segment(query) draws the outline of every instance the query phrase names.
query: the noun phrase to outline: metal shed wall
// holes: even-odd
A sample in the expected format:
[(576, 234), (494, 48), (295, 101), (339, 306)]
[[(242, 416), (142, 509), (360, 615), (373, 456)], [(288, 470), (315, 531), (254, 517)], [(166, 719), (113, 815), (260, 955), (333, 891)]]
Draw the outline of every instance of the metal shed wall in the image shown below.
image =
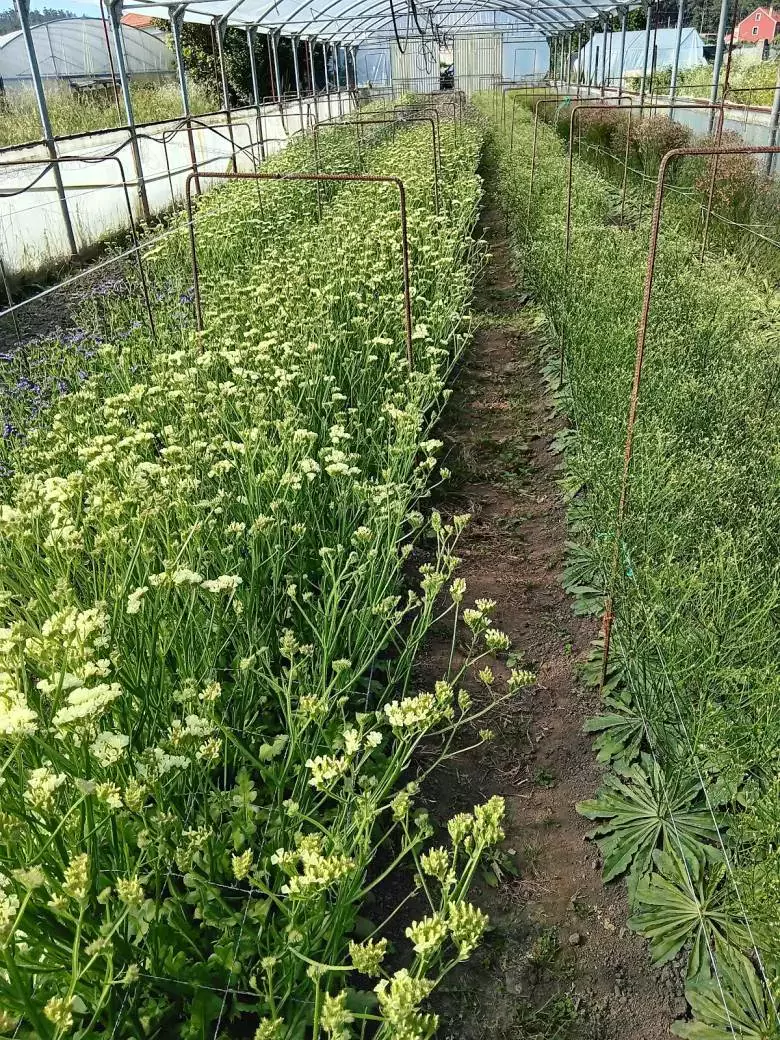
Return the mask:
[(434, 41), (409, 38), (402, 54), (395, 45), (391, 49), (391, 65), (393, 84), (396, 91), (421, 93), (428, 93), (439, 89), (439, 70), (438, 49)]
[(455, 34), (453, 48), (455, 80), (456, 89), (463, 90), (468, 95), (493, 88), (502, 76), (503, 44), (502, 33)]

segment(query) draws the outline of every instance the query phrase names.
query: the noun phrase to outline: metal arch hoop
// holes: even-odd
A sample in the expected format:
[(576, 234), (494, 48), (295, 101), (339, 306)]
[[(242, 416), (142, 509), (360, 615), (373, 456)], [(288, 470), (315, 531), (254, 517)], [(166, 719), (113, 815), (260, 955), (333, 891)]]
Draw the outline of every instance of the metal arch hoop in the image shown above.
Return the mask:
[[(363, 183), (381, 185), (393, 185), (398, 191), (402, 241), (402, 266), (406, 355), (409, 368), (413, 371), (412, 326), (410, 270), (406, 192), (404, 182), (399, 178), (386, 175), (254, 172), (250, 173), (213, 173), (201, 174), (201, 178), (224, 181), (241, 180), (296, 182), (294, 181), (316, 182)], [(202, 332), (204, 328), (200, 287), (192, 193), (191, 189), (195, 174), (189, 173), (185, 185), (185, 192), (192, 266), (196, 323), (197, 330)]]

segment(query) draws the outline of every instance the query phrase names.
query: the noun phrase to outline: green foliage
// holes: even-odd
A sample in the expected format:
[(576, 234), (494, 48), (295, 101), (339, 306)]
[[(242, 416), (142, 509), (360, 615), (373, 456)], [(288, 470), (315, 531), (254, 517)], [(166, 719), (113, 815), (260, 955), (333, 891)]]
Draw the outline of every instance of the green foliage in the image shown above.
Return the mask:
[(691, 980), (686, 989), (686, 997), (696, 1016), (696, 1022), (676, 1022), (671, 1029), (674, 1035), (692, 1040), (732, 1040), (736, 1036), (746, 1040), (779, 1040), (780, 1026), (778, 1022), (778, 996), (776, 984), (771, 992), (759, 977), (752, 963), (745, 957), (733, 951), (724, 951), (718, 959), (718, 975), (712, 974)]
[[(200, 198), (195, 223), (205, 328), (193, 326), (188, 220), (181, 214), (144, 250), (157, 330), (151, 336), (132, 263), (84, 304), (86, 352), (54, 339), (20, 360), (59, 386), (41, 409), (14, 404), (18, 436), (4, 439), (0, 518), (0, 742), (3, 780), (0, 822), (0, 929), (6, 969), (0, 978), (1, 1030), (26, 1039), (158, 1036), (194, 1040), (219, 1030), (289, 1040), (370, 1024), (372, 1035), (428, 1037), (437, 1023), (421, 1006), (441, 977), (478, 945), (488, 918), (467, 900), (473, 875), (502, 839), (503, 801), (496, 797), (449, 821), (445, 838), (432, 845), (433, 826), (418, 801), (417, 750), (426, 741), (424, 772), (458, 752), (458, 732), (489, 709), (473, 706), (464, 688), (509, 640), (492, 625), (492, 600), (466, 606), (464, 583), (455, 579), (457, 541), (469, 518), (421, 514), (442, 445), (430, 433), (448, 397), (445, 384), (468, 335), (467, 305), (483, 251), (472, 235), (480, 196), (478, 131), (443, 126), (443, 211), (432, 210), (433, 171), (423, 129), (381, 136), (363, 150), (365, 169), (402, 178), (407, 190), (413, 277), (413, 372), (406, 360), (397, 193), (392, 186), (336, 185), (328, 193), (307, 182), (235, 183)], [(415, 689), (412, 669), (430, 626), (446, 617), (464, 654), (430, 689)], [(355, 170), (357, 154), (351, 128), (333, 128), (319, 136), (320, 169)], [(307, 136), (268, 163), (278, 174), (311, 167), (314, 142)], [(495, 702), (530, 683), (531, 675), (516, 670), (490, 687)], [(365, 907), (390, 878), (392, 898), (366, 934)], [(414, 894), (424, 898), (414, 921), (395, 914)], [(404, 928), (390, 966), (388, 916)], [(414, 575), (408, 559), (424, 538), (427, 562)]]
[[(628, 875), (633, 927), (648, 937), (657, 960), (688, 957), (688, 998), (697, 1019), (676, 1025), (677, 1035), (722, 1040), (733, 1035), (775, 1037), (779, 1009), (773, 980), (780, 974), (777, 762), (780, 737), (777, 530), (780, 517), (776, 460), (780, 455), (776, 357), (780, 338), (780, 300), (771, 274), (759, 281), (728, 234), (712, 231), (710, 255), (698, 264), (700, 226), (689, 193), (708, 172), (706, 166), (675, 168), (673, 182), (688, 194), (667, 199), (657, 259), (624, 519), (617, 556), (612, 552), (647, 254), (649, 206), (638, 190), (630, 195), (625, 222), (616, 214), (614, 185), (586, 161), (588, 136), (574, 162), (571, 237), (568, 258), (562, 249), (567, 163), (562, 140), (551, 128), (540, 126), (533, 193), (528, 207), (532, 127), (530, 115), (517, 109), (512, 158), (508, 154), (508, 130), (497, 128), (491, 144), (510, 214), (517, 214), (514, 242), (529, 285), (548, 316), (551, 359), (566, 345), (563, 386), (550, 374), (548, 382), (570, 423), (562, 442), (572, 541), (567, 579), (579, 611), (595, 589), (609, 590), (615, 616), (603, 712), (588, 724), (600, 760), (612, 768), (597, 796), (579, 808), (598, 824), (592, 835), (603, 852), (605, 879)], [(670, 128), (656, 124), (629, 141), (636, 161), (653, 167)], [(585, 682), (601, 684), (601, 645), (580, 669)], [(736, 185), (744, 183), (742, 171), (724, 162), (721, 173)], [(771, 273), (771, 255), (753, 254), (748, 261)], [(614, 119), (607, 133), (620, 134), (627, 121)], [(754, 214), (765, 204), (754, 194)]]
[(705, 842), (713, 840), (717, 834), (715, 821), (697, 796), (700, 791), (698, 780), (691, 776), (665, 776), (659, 763), (644, 754), (639, 764), (628, 768), (620, 775), (613, 773), (608, 775), (597, 797), (577, 804), (578, 811), (589, 820), (606, 820), (589, 834), (598, 841), (604, 860), (603, 876), (606, 882), (630, 870), (635, 883), (650, 867), (655, 850), (662, 849), (668, 851), (679, 847), (686, 856), (695, 859), (706, 854)]
[[(586, 733), (598, 734), (594, 741), (598, 761), (604, 765), (611, 765), (619, 771), (631, 765), (638, 755), (645, 735), (642, 717), (633, 705), (630, 695), (624, 687), (619, 686), (614, 692), (605, 692), (602, 703), (608, 712), (587, 720), (583, 728)], [(597, 657), (600, 671), (601, 659), (601, 651)]]
[(660, 965), (673, 959), (690, 943), (688, 973), (691, 978), (699, 977), (710, 968), (710, 950), (721, 952), (724, 945), (743, 946), (748, 942), (745, 928), (724, 909), (724, 894), (721, 883), (726, 868), (722, 864), (706, 873), (702, 857), (688, 854), (684, 857), (673, 851), (664, 852), (656, 851), (654, 855), (654, 871), (640, 877), (635, 892), (635, 910), (628, 922), (630, 927), (649, 939), (652, 959)]

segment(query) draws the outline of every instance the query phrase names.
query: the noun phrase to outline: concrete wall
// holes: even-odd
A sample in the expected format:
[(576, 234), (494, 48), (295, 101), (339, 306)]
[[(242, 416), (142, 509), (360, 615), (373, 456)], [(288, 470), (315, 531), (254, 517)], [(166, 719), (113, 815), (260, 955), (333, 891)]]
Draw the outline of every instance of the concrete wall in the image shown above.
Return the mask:
[[(48, 167), (48, 150), (40, 145), (0, 150), (0, 259), (9, 275), (28, 274), (69, 258), (68, 242), (52, 168)], [(69, 138), (58, 143), (58, 156), (68, 160), (59, 164), (78, 249), (85, 251), (110, 235), (129, 226), (128, 206), (122, 184), (124, 174), (134, 218), (140, 222), (142, 213), (129, 133), (126, 129)], [(309, 117), (324, 120), (350, 110), (352, 102), (347, 92), (305, 100), (300, 109), (297, 102), (285, 104), (281, 112), (277, 104), (231, 112), (232, 134), (225, 113), (205, 118), (192, 130), (196, 159), (207, 188), (206, 172), (226, 172), (235, 153), (239, 170), (250, 171), (261, 158), (259, 124), (267, 155), (281, 149), (290, 135), (301, 129)], [(192, 168), (187, 130), (175, 121), (138, 129), (142, 171), (151, 214), (156, 216), (183, 202), (187, 177)]]

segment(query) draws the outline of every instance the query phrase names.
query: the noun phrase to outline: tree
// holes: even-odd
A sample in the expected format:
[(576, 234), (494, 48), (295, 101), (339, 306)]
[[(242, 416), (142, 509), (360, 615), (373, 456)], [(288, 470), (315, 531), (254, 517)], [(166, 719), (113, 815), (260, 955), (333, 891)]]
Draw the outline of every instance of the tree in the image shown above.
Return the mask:
[[(35, 25), (66, 18), (71, 19), (79, 17), (71, 12), (54, 8), (44, 8), (39, 10), (30, 10), (30, 23)], [(7, 10), (0, 11), (0, 35), (19, 30), (21, 26), (16, 9), (12, 7)]]
[[(195, 79), (216, 90), (221, 102), (222, 87), (216, 48), (215, 28), (211, 25), (184, 21), (182, 29), (182, 47), (186, 69)], [(225, 33), (224, 48), (226, 71), (231, 104), (246, 104), (252, 100), (251, 68), (247, 36), (245, 31), (230, 26)], [(275, 93), (267, 36), (260, 33), (255, 36), (255, 53), (261, 96), (270, 96)], [(294, 71), (291, 40), (282, 37), (278, 42), (278, 56), (282, 93), (291, 92), (294, 87)], [(308, 82), (308, 65), (302, 45), (299, 49), (299, 62), (304, 83)], [(167, 29), (168, 23), (160, 20), (160, 27)]]

